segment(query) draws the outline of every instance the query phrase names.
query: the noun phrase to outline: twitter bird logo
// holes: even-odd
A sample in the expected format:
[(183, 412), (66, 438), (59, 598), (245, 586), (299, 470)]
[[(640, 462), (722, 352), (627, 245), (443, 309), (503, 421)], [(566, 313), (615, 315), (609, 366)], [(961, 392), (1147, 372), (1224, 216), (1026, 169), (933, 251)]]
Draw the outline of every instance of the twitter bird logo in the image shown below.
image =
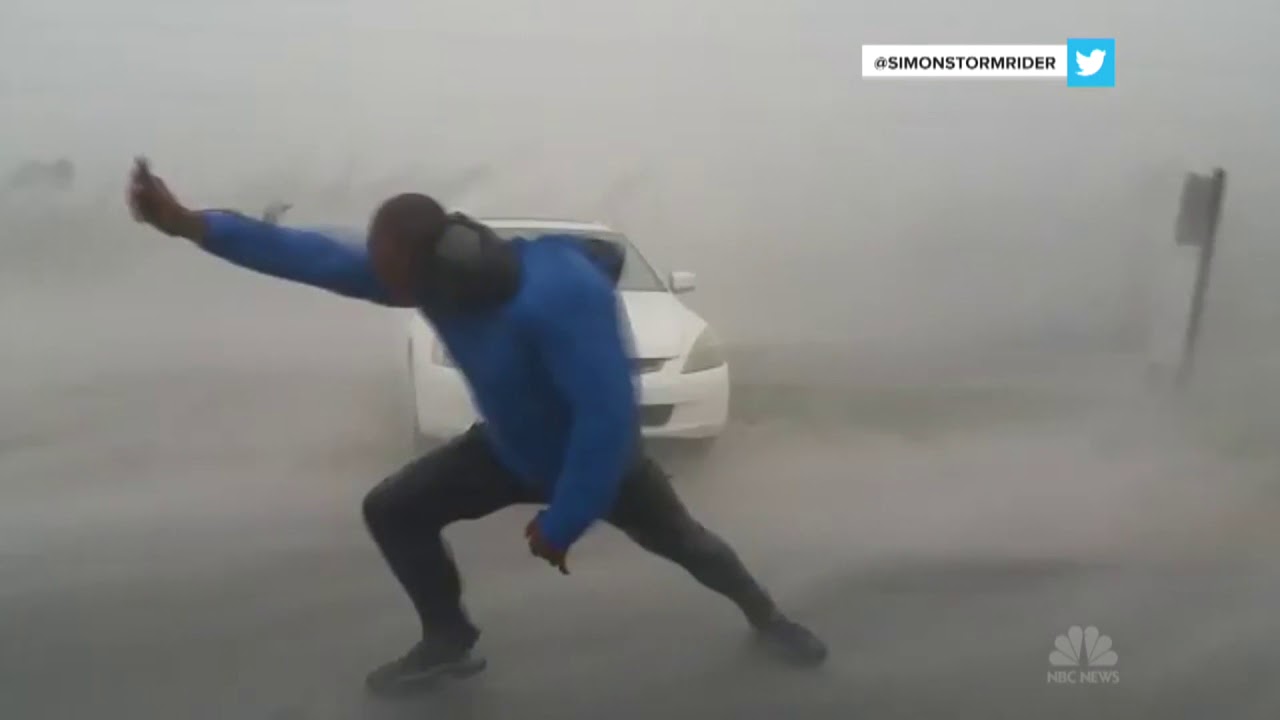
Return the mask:
[(1087, 77), (1095, 75), (1103, 66), (1106, 56), (1106, 52), (1101, 49), (1094, 49), (1088, 56), (1076, 51), (1076, 61), (1078, 68), (1076, 75)]
[(1115, 39), (1068, 39), (1067, 46), (1067, 56), (1074, 59), (1074, 67), (1067, 71), (1067, 83), (1069, 87), (1115, 87)]

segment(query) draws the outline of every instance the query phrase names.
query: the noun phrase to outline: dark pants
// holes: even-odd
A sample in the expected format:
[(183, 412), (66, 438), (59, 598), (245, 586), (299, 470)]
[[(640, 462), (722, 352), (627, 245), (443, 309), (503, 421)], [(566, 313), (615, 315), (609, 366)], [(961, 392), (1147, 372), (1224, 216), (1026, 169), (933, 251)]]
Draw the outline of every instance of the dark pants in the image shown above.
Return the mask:
[[(479, 636), (461, 604), (461, 580), (441, 530), (455, 521), (477, 519), (514, 504), (546, 502), (546, 498), (524, 487), (497, 461), (478, 427), (474, 428), (408, 465), (379, 484), (364, 499), (363, 510), (366, 523), (389, 566), (410, 597), (422, 621), (424, 634), (468, 645)], [(732, 600), (755, 626), (772, 617), (776, 607), (727, 544), (692, 518), (676, 495), (667, 475), (651, 458), (642, 457), (624, 479), (617, 501), (606, 519), (642, 547), (683, 567), (700, 583)]]

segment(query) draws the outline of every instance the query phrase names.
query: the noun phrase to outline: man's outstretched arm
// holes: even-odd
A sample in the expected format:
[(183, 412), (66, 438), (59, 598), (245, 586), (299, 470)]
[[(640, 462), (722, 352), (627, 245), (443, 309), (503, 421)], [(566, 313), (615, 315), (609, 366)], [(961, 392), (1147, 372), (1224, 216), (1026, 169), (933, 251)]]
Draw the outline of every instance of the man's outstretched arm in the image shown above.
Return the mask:
[(228, 211), (210, 210), (196, 213), (201, 222), (200, 236), (192, 239), (201, 247), (212, 254), (239, 266), (275, 277), (324, 289), (346, 296), (386, 305), (393, 304), (375, 276), (365, 247), (345, 242), (318, 232), (283, 227)]
[(393, 304), (387, 291), (376, 278), (365, 247), (349, 244), (320, 233), (279, 227), (271, 223), (252, 219), (230, 211), (195, 211), (187, 209), (169, 190), (161, 179), (152, 174), (146, 159), (135, 161), (127, 194), (128, 205), (134, 218), (168, 235), (187, 238), (213, 254), (237, 265), (276, 277), (314, 286), (347, 296), (387, 305)]

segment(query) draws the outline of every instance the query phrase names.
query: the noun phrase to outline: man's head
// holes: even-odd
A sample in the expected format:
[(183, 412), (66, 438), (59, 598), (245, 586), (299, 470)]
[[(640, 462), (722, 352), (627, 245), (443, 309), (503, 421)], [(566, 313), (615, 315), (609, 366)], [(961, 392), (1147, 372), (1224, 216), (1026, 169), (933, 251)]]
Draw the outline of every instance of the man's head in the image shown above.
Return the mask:
[(424, 276), (431, 254), (449, 222), (448, 215), (441, 205), (433, 199), (421, 194), (407, 193), (392, 197), (383, 203), (373, 215), (368, 234), (368, 247), (374, 271), (380, 282), (398, 304), (413, 305), (417, 303), (426, 280)]
[(460, 214), (448, 214), (434, 199), (418, 194), (402, 194), (385, 201), (375, 213), (369, 229), (369, 250), (375, 273), (396, 304), (438, 311), (474, 311), (492, 307), (509, 299), (518, 287), (520, 273), (517, 261), (509, 246), (486, 226)]

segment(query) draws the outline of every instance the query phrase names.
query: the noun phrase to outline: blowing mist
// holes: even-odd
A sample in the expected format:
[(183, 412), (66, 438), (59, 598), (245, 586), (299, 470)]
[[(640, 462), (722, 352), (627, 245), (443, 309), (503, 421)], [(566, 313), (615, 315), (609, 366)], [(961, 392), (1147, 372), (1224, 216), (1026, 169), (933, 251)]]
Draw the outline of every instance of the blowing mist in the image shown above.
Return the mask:
[[(1256, 679), (1276, 673), (1280, 429), (1280, 253), (1274, 197), (1280, 192), (1280, 109), (1269, 90), (1280, 55), (1269, 40), (1280, 10), (1270, 3), (1084, 2), (1041, 9), (1011, 2), (657, 2), (333, 0), (205, 3), (129, 0), (111, 5), (8, 0), (0, 14), (0, 274), (0, 716), (18, 718), (257, 718), (504, 717), (514, 711), (587, 717), (882, 717), (1275, 717), (1280, 695)], [(625, 239), (652, 269), (652, 289), (689, 332), (624, 302), (633, 324), (669, 334), (679, 363), (705, 325), (722, 344), (728, 412), (711, 437), (646, 440), (692, 517), (724, 538), (778, 602), (831, 646), (821, 673), (784, 672), (751, 652), (732, 606), (603, 521), (571, 549), (567, 579), (531, 555), (522, 532), (538, 508), (518, 505), (446, 529), (489, 668), (477, 677), (389, 703), (365, 695), (363, 674), (420, 639), (413, 608), (370, 537), (361, 505), (375, 485), (451, 440), (419, 432), (446, 402), (420, 389), (425, 372), (450, 372), (445, 351), (413, 353), (421, 317), (246, 271), (134, 221), (124, 200), (133, 158), (143, 155), (184, 203), (259, 217), (276, 203), (282, 225), (348, 229), (359, 242), (386, 197), (416, 191), (497, 226), (573, 228)], [(862, 44), (1063, 44), (1068, 37), (1115, 38), (1115, 88), (1069, 88), (1059, 79), (861, 78)], [(1175, 241), (1188, 174), (1226, 176), (1190, 367), (1179, 383), (1199, 252)], [(1119, 658), (1113, 666), (1061, 666), (1050, 654), (1103, 634)], [(1070, 670), (1108, 678), (1105, 688), (1054, 682)]]

